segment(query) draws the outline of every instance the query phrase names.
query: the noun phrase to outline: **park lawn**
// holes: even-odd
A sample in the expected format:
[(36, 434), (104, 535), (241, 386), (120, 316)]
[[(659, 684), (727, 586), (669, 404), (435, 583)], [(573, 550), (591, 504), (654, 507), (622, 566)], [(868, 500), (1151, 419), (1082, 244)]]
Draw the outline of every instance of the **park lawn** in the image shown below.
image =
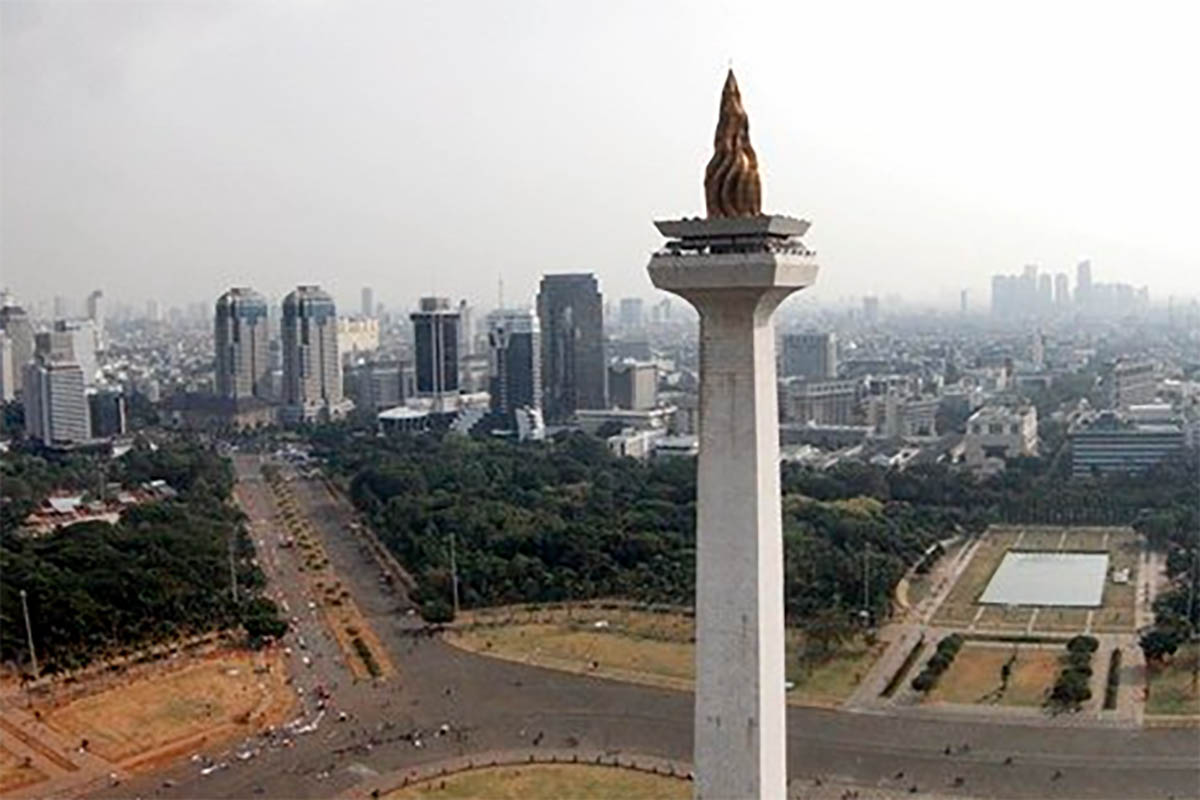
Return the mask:
[(0, 794), (7, 792), (45, 780), (47, 776), (35, 767), (25, 765), (24, 760), (0, 745)]
[(228, 653), (221, 656), (159, 674), (136, 678), (130, 683), (89, 695), (43, 712), (48, 725), (72, 740), (88, 739), (90, 750), (111, 761), (122, 762), (187, 738), (244, 726), (266, 718), (282, 718), (295, 700), (285, 683), (285, 671), (279, 658), (273, 658), (270, 672), (256, 675), (254, 655), (246, 653)]
[[(603, 609), (591, 603), (591, 607), (509, 609), (473, 612), (449, 628), (444, 635), (447, 642), (466, 650), (505, 659), (630, 682), (690, 690), (694, 679), (694, 619), (682, 613), (657, 613), (624, 607)], [(787, 676), (797, 685), (787, 694), (791, 703), (835, 706), (848, 697), (886, 647), (886, 641), (869, 647), (860, 640), (847, 642), (829, 658), (807, 669), (800, 661), (801, 635), (793, 629), (786, 630)]]
[(983, 612), (976, 621), (976, 627), (984, 629), (990, 628), (995, 629), (1023, 631), (1027, 628), (1033, 613), (1034, 607), (989, 605), (984, 607)]
[(802, 705), (837, 706), (847, 699), (866, 676), (873, 664), (886, 649), (889, 642), (881, 640), (870, 646), (860, 638), (846, 643), (831, 657), (810, 668), (803, 664), (800, 655), (800, 647), (789, 644), (787, 652), (786, 669), (787, 678), (796, 685), (787, 694), (790, 703)]
[(1168, 665), (1151, 667), (1148, 676), (1149, 695), (1146, 705), (1146, 713), (1157, 715), (1200, 715), (1200, 694), (1193, 689), (1192, 672), (1200, 655), (1200, 644), (1181, 647)]
[(1061, 648), (1044, 649), (1021, 646), (1016, 649), (1017, 659), (1014, 664), (1008, 687), (1003, 695), (998, 695), (1002, 667), (1013, 655), (1013, 647), (967, 643), (932, 690), (924, 697), (927, 703), (993, 704), (1012, 706), (1039, 706), (1058, 673)]
[(680, 778), (649, 774), (623, 768), (592, 765), (549, 765), (541, 764), (471, 770), (413, 785), (384, 795), (385, 800), (415, 800), (432, 797), (450, 800), (596, 800), (652, 798), (666, 800), (684, 800), (691, 797), (692, 784)]
[(1071, 608), (1041, 607), (1033, 627), (1034, 633), (1039, 631), (1076, 633), (1083, 631), (1086, 627), (1089, 611), (1085, 608)]
[(1060, 528), (1045, 529), (1033, 528), (1027, 528), (1016, 549), (1020, 551), (1060, 551), (1060, 543), (1065, 545), (1070, 539), (1070, 535), (1064, 537), (1064, 530)]

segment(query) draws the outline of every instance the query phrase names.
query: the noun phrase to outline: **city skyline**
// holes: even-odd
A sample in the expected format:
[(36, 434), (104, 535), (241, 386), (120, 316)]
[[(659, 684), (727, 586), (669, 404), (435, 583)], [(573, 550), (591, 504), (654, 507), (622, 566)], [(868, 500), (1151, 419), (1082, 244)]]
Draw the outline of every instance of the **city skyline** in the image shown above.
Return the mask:
[[(828, 279), (805, 302), (831, 303), (852, 294), (893, 295), (953, 308), (963, 287), (977, 306), (991, 275), (1035, 262), (1054, 274), (1088, 258), (1111, 280), (1149, 284), (1153, 298), (1195, 295), (1193, 269), (1200, 257), (1186, 230), (1185, 198), (1172, 189), (1191, 185), (1198, 117), (1183, 104), (1160, 102), (1180, 94), (1190, 53), (1183, 40), (1132, 53), (1127, 44), (1144, 25), (1169, 38), (1188, 28), (1090, 11), (1084, 23), (1063, 7), (1030, 20), (1007, 13), (949, 39), (929, 22), (956, 22), (954, 7), (876, 11), (878, 25), (864, 31), (857, 16), (831, 10), (770, 9), (775, 26), (753, 24), (763, 14), (696, 6), (669, 60), (657, 45), (680, 17), (673, 7), (592, 9), (479, 9), (297, 4), (32, 5), (14, 2), (3, 5), (5, 95), (2, 283), (21, 297), (50, 297), (87, 278), (115, 302), (185, 304), (246, 283), (276, 299), (297, 283), (320, 282), (345, 309), (357, 308), (362, 285), (393, 308), (409, 308), (420, 295), (454, 296), (489, 305), (502, 278), (508, 297), (532, 298), (543, 272), (594, 271), (609, 297), (655, 297), (639, 266), (656, 237), (645, 221), (657, 208), (700, 215), (704, 196), (689, 167), (705, 156), (714, 93), (701, 75), (719, 76), (732, 56), (755, 106), (760, 161), (771, 183), (762, 208), (799, 207), (826, 221), (813, 245), (837, 257)], [(642, 182), (621, 165), (657, 164), (655, 180)], [(461, 45), (452, 55), (429, 45), (451, 30)], [(667, 104), (656, 89), (663, 84), (690, 87)], [(799, 26), (808, 31), (805, 48), (784, 47)], [(1145, 147), (1142, 119), (1155, 121), (1154, 148)], [(1122, 112), (1111, 115), (1113, 87), (1121, 93)], [(466, 218), (478, 231), (464, 238), (456, 228)], [(73, 107), (69, 121), (54, 110)]]

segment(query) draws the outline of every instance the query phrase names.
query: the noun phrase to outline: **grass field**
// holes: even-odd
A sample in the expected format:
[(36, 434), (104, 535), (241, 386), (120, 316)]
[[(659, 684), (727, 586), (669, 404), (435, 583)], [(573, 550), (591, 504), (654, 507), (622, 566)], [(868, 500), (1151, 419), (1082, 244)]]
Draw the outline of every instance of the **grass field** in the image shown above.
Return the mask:
[[(1123, 586), (1106, 580), (1102, 606), (1092, 614), (1092, 629), (1097, 632), (1131, 632), (1134, 628), (1140, 545), (1139, 537), (1131, 530), (1123, 528), (997, 527), (986, 532), (968, 565), (933, 617), (933, 624), (949, 627), (966, 627), (974, 621), (977, 629), (1012, 632), (1025, 629), (1029, 624), (1034, 607), (981, 606), (976, 603), (1004, 556), (1011, 549), (1026, 551), (1108, 551), (1110, 570), (1130, 569), (1131, 581)], [(1088, 609), (1040, 607), (1032, 631), (1067, 633), (1084, 630), (1088, 619)]]
[[(565, 609), (527, 611), (513, 609), (486, 611), (465, 616), (445, 634), (447, 641), (465, 649), (497, 657), (620, 680), (690, 690), (694, 676), (693, 619), (681, 613), (655, 613), (627, 608), (574, 608), (568, 613)], [(886, 646), (884, 641), (869, 647), (860, 640), (847, 643), (831, 658), (810, 667), (801, 661), (802, 638), (797, 631), (787, 631), (787, 678), (796, 685), (788, 694), (791, 702), (816, 705), (836, 705), (847, 698)]]
[(1148, 676), (1149, 694), (1146, 706), (1146, 714), (1177, 715), (1200, 715), (1200, 694), (1193, 689), (1192, 676), (1193, 669), (1200, 657), (1200, 645), (1191, 645), (1182, 648), (1177, 652), (1170, 664), (1163, 668), (1152, 668)]
[(44, 773), (32, 766), (25, 766), (24, 760), (0, 745), (0, 794), (39, 782), (47, 778)]
[(692, 783), (678, 778), (648, 774), (620, 768), (591, 765), (524, 765), (517, 767), (500, 767), (468, 771), (414, 785), (384, 795), (385, 800), (416, 800), (420, 798), (445, 798), (449, 800), (595, 800), (653, 798), (657, 800), (684, 800), (691, 797)]
[(256, 674), (254, 656), (244, 653), (230, 653), (160, 675), (140, 678), (130, 683), (78, 699), (56, 708), (43, 710), (46, 723), (70, 740), (88, 739), (90, 750), (114, 762), (127, 761), (178, 741), (211, 733), (218, 736), (235, 729), (250, 730), (261, 715), (264, 720), (282, 717), (294, 700), (286, 685), (283, 667), (277, 662), (269, 673)]
[[(946, 672), (926, 697), (926, 702), (939, 703), (994, 704), (1008, 706), (1041, 706), (1045, 692), (1052, 686), (1060, 666), (1059, 659), (1063, 652), (1061, 647), (1039, 648), (1023, 646), (1014, 647), (968, 643), (962, 649)], [(1017, 657), (1013, 665), (1007, 688), (1003, 694), (999, 694), (1002, 667), (1015, 653)]]

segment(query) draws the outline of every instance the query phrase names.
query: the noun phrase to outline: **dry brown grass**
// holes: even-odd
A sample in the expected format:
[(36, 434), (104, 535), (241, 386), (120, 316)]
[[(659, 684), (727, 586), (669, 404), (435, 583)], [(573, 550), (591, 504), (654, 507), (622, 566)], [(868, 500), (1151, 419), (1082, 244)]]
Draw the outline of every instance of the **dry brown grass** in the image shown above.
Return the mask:
[(204, 736), (208, 740), (248, 731), (283, 718), (295, 700), (286, 684), (283, 663), (276, 655), (262, 656), (264, 666), (270, 665), (270, 672), (255, 673), (261, 655), (231, 651), (167, 672), (135, 679), (130, 683), (101, 691), (42, 711), (45, 722), (69, 741), (87, 739), (91, 750), (114, 763), (131, 761), (178, 742)]
[(35, 767), (25, 765), (24, 760), (0, 745), (0, 793), (8, 792), (37, 783), (46, 779), (46, 775)]
[[(1010, 706), (1038, 706), (1057, 675), (1062, 647), (1041, 648), (1025, 646), (1016, 647), (968, 642), (962, 649), (936, 686), (926, 697), (926, 702), (939, 703), (995, 704)], [(1014, 663), (1007, 688), (1002, 695), (997, 693), (1001, 683), (1001, 667), (1012, 658), (1015, 652), (1017, 657)]]
[[(467, 612), (445, 632), (446, 641), (456, 646), (490, 656), (630, 682), (691, 690), (694, 678), (694, 619), (682, 613), (656, 613), (625, 606), (603, 609), (593, 604), (591, 608), (582, 607), (530, 610), (518, 607)], [(796, 630), (786, 631), (787, 677), (797, 685), (788, 694), (790, 702), (809, 705), (836, 706), (849, 696), (887, 645), (882, 641), (870, 647), (860, 641), (849, 642), (830, 658), (809, 668), (799, 660), (802, 638)]]

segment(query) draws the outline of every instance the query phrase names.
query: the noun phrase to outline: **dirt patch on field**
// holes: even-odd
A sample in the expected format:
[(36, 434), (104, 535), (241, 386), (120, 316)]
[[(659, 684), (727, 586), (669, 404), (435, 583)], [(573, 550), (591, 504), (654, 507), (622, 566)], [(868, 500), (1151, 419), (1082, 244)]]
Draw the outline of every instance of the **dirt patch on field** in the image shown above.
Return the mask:
[[(978, 704), (1016, 706), (1039, 706), (1053, 683), (1060, 667), (1059, 659), (1064, 651), (1061, 647), (1002, 646), (968, 643), (962, 649), (935, 687), (926, 697), (926, 702)], [(1007, 686), (1001, 693), (1003, 666), (1011, 661), (1011, 670)]]
[(256, 730), (284, 719), (295, 701), (287, 686), (282, 660), (272, 653), (223, 652), (152, 677), (146, 677), (62, 704), (39, 709), (46, 723), (70, 741), (88, 740), (89, 748), (99, 756), (133, 769), (155, 766), (162, 758), (176, 755), (177, 750)]
[(0, 746), (0, 794), (11, 791), (34, 784), (46, 779), (47, 775), (4, 747)]

